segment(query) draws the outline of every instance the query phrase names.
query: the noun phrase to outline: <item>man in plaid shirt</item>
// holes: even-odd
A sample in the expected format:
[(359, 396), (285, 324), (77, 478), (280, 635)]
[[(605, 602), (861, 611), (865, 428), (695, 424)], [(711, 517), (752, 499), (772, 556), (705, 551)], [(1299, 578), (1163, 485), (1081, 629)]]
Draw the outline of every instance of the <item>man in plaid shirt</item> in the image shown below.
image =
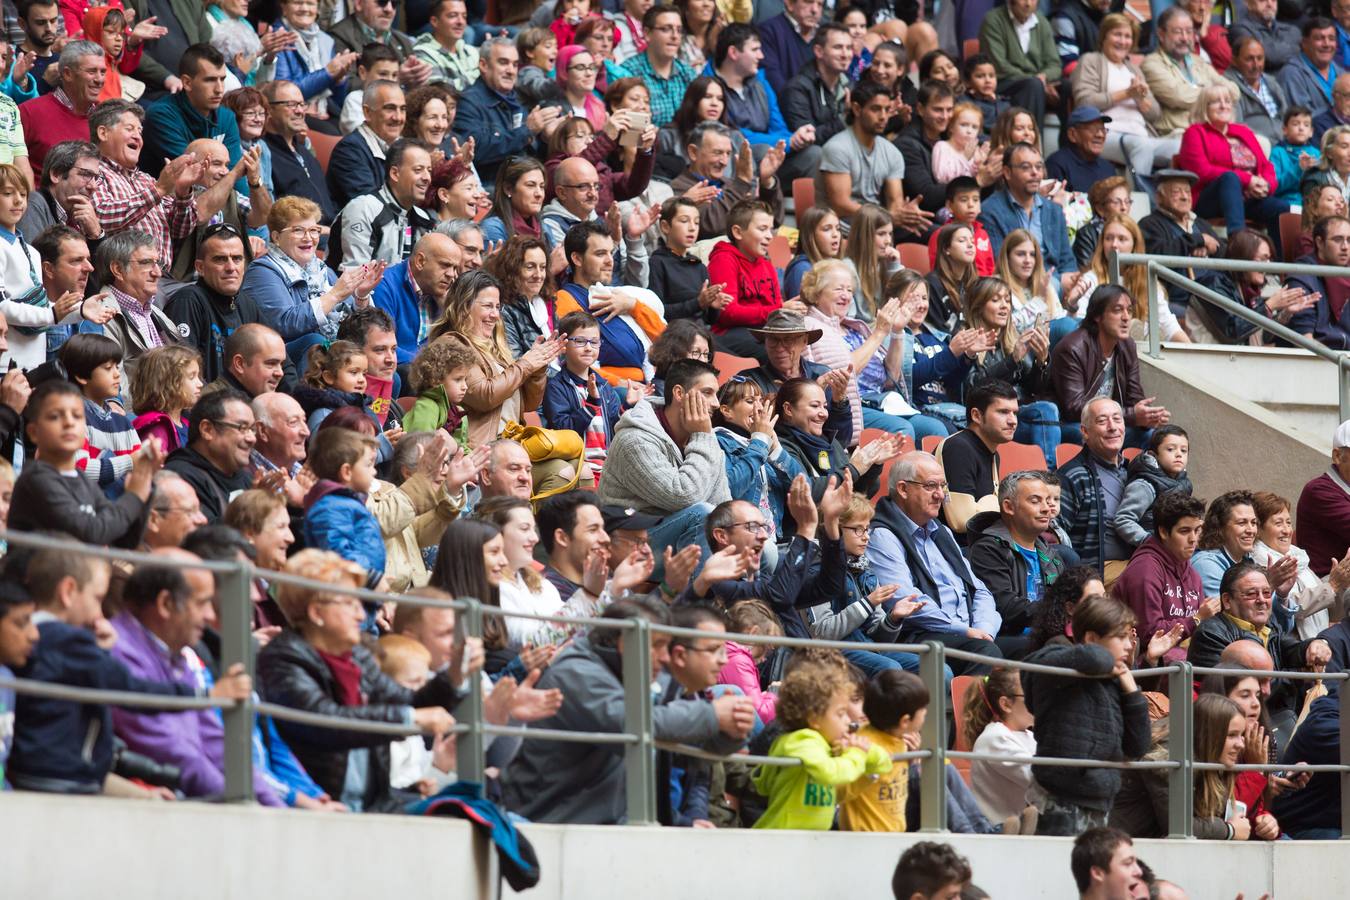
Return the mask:
[(677, 59), (684, 34), (681, 14), (673, 6), (662, 4), (651, 7), (643, 18), (643, 27), (649, 42), (645, 51), (631, 58), (619, 68), (623, 77), (641, 77), (650, 92), (652, 124), (659, 127), (670, 123), (696, 73), (691, 66)]

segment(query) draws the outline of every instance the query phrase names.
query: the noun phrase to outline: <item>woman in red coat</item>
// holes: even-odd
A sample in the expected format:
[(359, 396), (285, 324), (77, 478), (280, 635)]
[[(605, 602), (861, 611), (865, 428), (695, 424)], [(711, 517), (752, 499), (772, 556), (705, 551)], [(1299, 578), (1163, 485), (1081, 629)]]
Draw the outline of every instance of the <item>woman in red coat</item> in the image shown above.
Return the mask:
[(1278, 242), (1278, 217), (1289, 210), (1289, 203), (1275, 199), (1278, 188), (1275, 170), (1250, 129), (1235, 122), (1235, 87), (1227, 82), (1207, 86), (1203, 89), (1193, 109), (1193, 124), (1185, 131), (1176, 161), (1177, 167), (1197, 173), (1199, 180), (1193, 187), (1195, 213), (1204, 219), (1222, 215), (1230, 235), (1243, 228), (1248, 218), (1255, 220)]

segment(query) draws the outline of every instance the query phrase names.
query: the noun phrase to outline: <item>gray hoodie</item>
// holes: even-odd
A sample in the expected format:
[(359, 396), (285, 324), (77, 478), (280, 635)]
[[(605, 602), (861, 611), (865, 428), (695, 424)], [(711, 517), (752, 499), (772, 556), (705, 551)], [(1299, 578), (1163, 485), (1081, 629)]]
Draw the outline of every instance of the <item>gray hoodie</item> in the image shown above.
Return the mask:
[(643, 401), (623, 415), (616, 425), (598, 487), (602, 504), (636, 508), (642, 512), (665, 517), (699, 503), (718, 504), (731, 498), (723, 452), (713, 432), (692, 434), (682, 453), (663, 426), (654, 407)]

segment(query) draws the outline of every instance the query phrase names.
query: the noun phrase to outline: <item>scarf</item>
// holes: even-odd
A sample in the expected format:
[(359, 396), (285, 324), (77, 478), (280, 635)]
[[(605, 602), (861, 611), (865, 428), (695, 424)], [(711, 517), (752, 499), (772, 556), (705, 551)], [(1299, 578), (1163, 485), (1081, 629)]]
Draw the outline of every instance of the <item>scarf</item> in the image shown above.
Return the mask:
[[(297, 35), (297, 40), (292, 48), (302, 61), (307, 72), (316, 72), (324, 70), (332, 57), (326, 59), (321, 51), (319, 39), (322, 33), (317, 22), (302, 30), (282, 19), (282, 25)], [(326, 100), (333, 92), (327, 88), (304, 99), (311, 105), (318, 101)]]
[[(268, 256), (278, 267), (291, 284), (302, 282), (306, 283), (308, 300), (311, 302), (322, 296), (332, 287), (331, 271), (317, 255), (307, 266), (303, 266), (279, 248), (273, 245)], [(330, 340), (336, 338), (336, 329), (342, 317), (335, 309), (326, 322), (319, 323), (319, 331)]]
[(868, 570), (868, 558), (864, 555), (862, 556), (846, 556), (845, 563), (845, 567), (848, 572), (856, 576), (860, 576)]
[(339, 657), (314, 648), (328, 668), (336, 683), (338, 701), (344, 706), (351, 707), (365, 705), (360, 685), (361, 679), (361, 669), (354, 660), (351, 650)]
[(832, 471), (831, 456), (832, 443), (821, 436), (813, 435), (793, 426), (780, 424), (776, 428), (781, 438), (792, 441), (802, 448), (808, 464), (814, 466), (817, 474), (823, 474)]

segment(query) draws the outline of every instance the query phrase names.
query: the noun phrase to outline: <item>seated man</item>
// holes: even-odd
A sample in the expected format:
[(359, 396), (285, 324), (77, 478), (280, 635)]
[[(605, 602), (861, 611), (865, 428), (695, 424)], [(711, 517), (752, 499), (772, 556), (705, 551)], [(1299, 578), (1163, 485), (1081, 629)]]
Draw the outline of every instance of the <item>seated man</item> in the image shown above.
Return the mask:
[(252, 398), (277, 390), (281, 385), (293, 390), (295, 379), (293, 372), (287, 377), (289, 362), (285, 352), (285, 346), (279, 334), (259, 321), (239, 326), (225, 338), (219, 354), (218, 377), (203, 387), (202, 396), (222, 389), (232, 389)]
[[(1312, 124), (1313, 128), (1312, 141), (1315, 146), (1320, 147), (1322, 138), (1327, 131), (1334, 127), (1350, 125), (1350, 73), (1342, 72), (1333, 85), (1331, 106), (1313, 117)], [(1279, 137), (1272, 142), (1279, 143)]]
[(189, 444), (171, 453), (164, 467), (177, 473), (193, 487), (198, 496), (202, 512), (210, 523), (220, 522), (232, 494), (252, 487), (251, 453), (256, 441), (255, 421), (248, 397), (232, 389), (224, 389), (203, 395), (189, 412)]
[(747, 379), (758, 385), (766, 398), (773, 396), (784, 381), (795, 378), (815, 379), (825, 390), (829, 414), (823, 432), (826, 439), (833, 438), (846, 447), (852, 442), (853, 428), (851, 409), (846, 391), (849, 375), (845, 370), (830, 370), (824, 364), (803, 358), (806, 347), (820, 339), (823, 331), (807, 326), (801, 314), (790, 310), (780, 309), (771, 313), (762, 327), (750, 330), (751, 335), (765, 346), (763, 353), (767, 362), (741, 373)]
[[(1284, 835), (1296, 840), (1339, 840), (1342, 836), (1342, 780), (1332, 771), (1314, 772), (1303, 789), (1283, 792), (1272, 801), (1271, 811), (1277, 817)], [(1336, 692), (1313, 701), (1308, 714), (1280, 756), (1280, 762), (1333, 766), (1341, 764), (1341, 727), (1340, 698)]]
[(660, 524), (648, 529), (652, 546), (659, 555), (667, 546), (678, 549), (692, 543), (705, 544), (704, 521), (715, 505), (731, 498), (723, 452), (712, 432), (711, 413), (716, 404), (717, 373), (708, 363), (685, 359), (673, 364), (665, 377), (664, 392), (665, 406), (660, 410), (642, 402), (622, 416), (615, 430), (597, 490), (603, 504), (630, 507), (663, 518)]
[(786, 84), (779, 97), (787, 127), (794, 130), (810, 125), (814, 127), (815, 141), (822, 146), (847, 127), (845, 119), (848, 112), (850, 81), (846, 74), (853, 58), (853, 44), (847, 28), (833, 22), (820, 26), (811, 42), (813, 57), (811, 62), (797, 71)]
[[(149, 104), (145, 119), (145, 143), (142, 155), (143, 169), (154, 176), (158, 176), (168, 161), (190, 151), (190, 143), (200, 139), (219, 140), (227, 150), (229, 167), (238, 162), (241, 155), (240, 137), (237, 118), (231, 109), (223, 105), (227, 72), (226, 60), (219, 50), (207, 43), (196, 43), (186, 49), (179, 59), (177, 68), (182, 90)], [(240, 183), (236, 188), (247, 195), (247, 187)]]
[(1015, 229), (1027, 227), (1029, 221), (1034, 235), (1039, 220), (1039, 242), (1046, 271), (1054, 280), (1072, 283), (1063, 277), (1079, 270), (1073, 253), (1063, 211), (1059, 204), (1043, 196), (1039, 191), (1045, 168), (1040, 152), (1030, 144), (1016, 142), (1003, 151), (1003, 171), (1006, 188), (996, 192), (983, 203), (979, 219), (988, 231), (994, 254), (998, 255), (1005, 237)]
[(1050, 489), (1039, 472), (1023, 471), (1009, 474), (1000, 482), (998, 492), (999, 512), (981, 512), (969, 522), (970, 544), (968, 554), (972, 572), (988, 587), (1002, 621), (996, 641), (1006, 656), (1018, 656), (1028, 646), (1025, 636), (1032, 627), (1038, 604), (1043, 598), (1046, 590), (1064, 570), (1063, 562), (1041, 536), (1051, 525)]
[(322, 169), (308, 141), (304, 98), (298, 86), (288, 81), (279, 80), (266, 82), (261, 88), (269, 110), (263, 140), (270, 151), (273, 192), (275, 197), (294, 196), (307, 198), (319, 206), (321, 224), (329, 225), (337, 212)]
[(365, 86), (363, 104), (365, 122), (355, 131), (341, 139), (332, 151), (326, 173), (327, 185), (334, 209), (341, 210), (355, 197), (377, 193), (386, 182), (388, 171), (386, 156), (391, 145), (400, 139), (406, 115), (406, 103), (403, 90), (397, 83), (378, 81)]
[(731, 210), (740, 202), (758, 199), (768, 204), (772, 211), (774, 223), (781, 223), (783, 216), (783, 192), (776, 173), (784, 155), (781, 147), (772, 148), (756, 166), (749, 143), (742, 144), (742, 151), (736, 160), (735, 179), (724, 183), (724, 176), (732, 156), (732, 142), (730, 129), (718, 122), (702, 122), (691, 131), (686, 152), (690, 161), (688, 168), (671, 182), (671, 189), (678, 197), (701, 182), (718, 187), (718, 195), (710, 201), (700, 204), (700, 234), (709, 237), (726, 234)]
[(1121, 453), (1125, 437), (1125, 419), (1117, 402), (1109, 398), (1095, 397), (1082, 408), (1081, 424), (1084, 449), (1057, 471), (1062, 483), (1059, 524), (1069, 536), (1072, 547), (1084, 563), (1106, 571), (1105, 586), (1109, 589), (1124, 568), (1133, 548), (1122, 540), (1111, 525), (1122, 498), (1127, 478), (1127, 462)]
[(344, 270), (372, 261), (382, 261), (391, 265), (406, 260), (418, 238), (436, 226), (435, 218), (419, 205), (431, 182), (431, 148), (417, 138), (397, 140), (386, 148), (387, 175), (378, 190), (355, 197), (344, 206), (334, 224), (335, 229), (340, 229), (340, 242), (327, 248), (332, 260), (340, 252), (340, 269)]
[(1343, 71), (1336, 61), (1338, 41), (1336, 23), (1329, 19), (1314, 15), (1304, 20), (1301, 32), (1300, 53), (1280, 70), (1279, 80), (1291, 105), (1302, 106), (1313, 112), (1314, 118), (1332, 106), (1332, 87)]
[(497, 171), (507, 159), (526, 151), (542, 132), (545, 141), (562, 121), (558, 104), (539, 104), (529, 111), (523, 108), (515, 90), (520, 59), (513, 38), (501, 35), (487, 38), (479, 50), (479, 77), (460, 96), (453, 122), (455, 136), (462, 144), (472, 138), (475, 143), (474, 160), (483, 188), (489, 192), (493, 190)]
[[(544, 241), (550, 250), (562, 246), (569, 230), (578, 223), (584, 221), (602, 222), (597, 210), (600, 177), (594, 165), (582, 157), (570, 157), (563, 160), (554, 171), (552, 185), (556, 196), (540, 211), (539, 218)], [(617, 285), (647, 286), (648, 281), (648, 251), (643, 237), (651, 223), (647, 209), (638, 205), (623, 224), (623, 246), (616, 249), (615, 280)]]
[(150, 235), (138, 230), (127, 230), (113, 233), (100, 243), (96, 259), (96, 275), (99, 284), (108, 289), (119, 310), (111, 320), (104, 324), (104, 333), (121, 347), (128, 389), (133, 384), (139, 356), (149, 349), (178, 341), (178, 326), (154, 302), (163, 272), (156, 242)]
[(1184, 7), (1174, 6), (1161, 13), (1155, 20), (1159, 48), (1144, 58), (1140, 67), (1148, 86), (1161, 108), (1161, 113), (1154, 125), (1159, 137), (1180, 136), (1192, 123), (1192, 108), (1205, 86), (1224, 83), (1224, 78), (1196, 51), (1195, 26), (1188, 11)]
[(1008, 97), (1012, 104), (1028, 110), (1037, 123), (1044, 121), (1047, 109), (1054, 110), (1060, 106), (1059, 86), (1063, 76), (1063, 64), (1056, 46), (1055, 34), (1048, 20), (1038, 12), (1036, 0), (1008, 0), (1006, 5), (996, 7), (985, 16), (980, 28), (980, 51), (993, 60), (998, 77), (997, 93)]
[(397, 364), (408, 365), (416, 355), (430, 326), (444, 314), (446, 295), (459, 274), (462, 255), (456, 242), (443, 234), (433, 232), (424, 234), (414, 244), (408, 257), (387, 269), (372, 294), (373, 304), (392, 322), (397, 339)]
[(1337, 560), (1343, 559), (1350, 544), (1350, 430), (1350, 419), (1338, 426), (1332, 438), (1331, 465), (1328, 470), (1309, 481), (1302, 490), (1297, 507), (1297, 529), (1299, 545), (1307, 552), (1309, 568), (1320, 577), (1327, 577)]
[[(118, 637), (111, 653), (133, 676), (166, 686), (183, 685), (195, 694), (209, 687), (212, 679), (191, 647), (201, 639), (206, 625), (214, 620), (215, 584), (211, 572), (189, 566), (200, 558), (181, 549), (164, 549), (157, 553), (177, 559), (181, 569), (139, 565), (125, 584), (122, 595), (126, 608), (110, 621)], [(131, 750), (181, 770), (180, 789), (188, 798), (219, 798), (225, 787), (223, 726), (218, 712), (210, 709), (176, 712), (145, 709), (114, 708), (113, 729)], [(253, 768), (256, 801), (267, 806), (286, 806), (266, 779), (262, 767)]]
[[(1163, 169), (1154, 174), (1157, 187), (1152, 212), (1138, 222), (1145, 244), (1145, 250), (1148, 254), (1205, 258), (1224, 256), (1227, 245), (1207, 222), (1195, 215), (1192, 186), (1198, 179), (1194, 173), (1180, 169)], [(1176, 315), (1185, 317), (1190, 295), (1184, 288), (1171, 285), (1168, 289), (1169, 304)], [(1195, 276), (1202, 281), (1211, 276), (1210, 270), (1196, 270)]]
[(1069, 117), (1064, 137), (1064, 145), (1046, 160), (1046, 170), (1050, 178), (1065, 181), (1068, 190), (1086, 193), (1098, 182), (1117, 175), (1116, 167), (1102, 156), (1107, 134), (1105, 125), (1112, 120), (1093, 106), (1076, 107)]
[[(269, 246), (262, 238), (250, 235), (249, 230), (266, 227), (273, 200), (261, 179), (261, 149), (255, 148), (244, 154), (233, 169), (229, 164), (225, 145), (216, 139), (196, 139), (188, 145), (188, 152), (202, 163), (201, 175), (192, 186), (196, 196), (200, 223), (185, 239), (175, 242), (173, 262), (169, 274), (176, 281), (187, 282), (193, 278), (198, 246), (208, 232), (215, 233), (222, 228), (231, 228), (244, 237), (247, 259), (266, 254)], [(251, 191), (247, 196), (237, 190), (238, 183), (246, 183)], [(236, 182), (234, 175), (237, 171), (245, 174)]]
[(780, 96), (793, 76), (810, 65), (813, 58), (811, 43), (820, 24), (823, 7), (821, 0), (784, 0), (782, 6), (785, 11), (757, 23), (757, 29), (762, 42), (763, 63), (762, 68), (773, 91)]
[[(964, 558), (951, 531), (936, 520), (948, 489), (941, 465), (931, 454), (915, 451), (896, 459), (889, 472), (886, 497), (878, 501), (867, 555), (880, 583), (897, 585), (894, 597), (882, 606), (889, 612), (900, 599), (916, 593), (921, 606), (896, 623), (887, 615), (872, 635), (878, 642), (886, 638), (903, 643), (937, 640), (950, 647), (994, 657), (1003, 655), (994, 639), (1003, 624), (992, 595)], [(955, 674), (982, 674), (990, 669), (986, 664), (952, 660), (949, 665)]]
[(1236, 51), (1241, 39), (1249, 36), (1255, 39), (1264, 50), (1265, 70), (1273, 76), (1277, 75), (1285, 65), (1295, 60), (1301, 52), (1301, 37), (1298, 25), (1277, 19), (1278, 0), (1246, 0), (1246, 15), (1240, 15), (1229, 28), (1229, 39)]
[[(546, 499), (539, 507), (535, 518), (541, 546), (548, 557), (542, 575), (558, 590), (560, 597), (569, 597), (583, 588), (586, 580), (588, 559), (594, 552), (608, 555), (611, 543), (599, 502), (594, 493), (586, 491), (572, 491)], [(645, 530), (660, 523), (660, 517), (635, 512), (626, 523), (630, 528)]]
[[(507, 771), (505, 806), (537, 823), (618, 824), (627, 816), (624, 757), (611, 746), (537, 739), (525, 742)], [(551, 660), (537, 687), (562, 690), (563, 704), (556, 714), (537, 723), (539, 728), (620, 733), (625, 729), (624, 685), (617, 673), (622, 672), (625, 645), (631, 648), (631, 632), (596, 627), (587, 635), (575, 638)], [(727, 694), (713, 701), (674, 699), (652, 705), (652, 727), (657, 740), (695, 744), (720, 755), (740, 749), (755, 720), (754, 703), (746, 697)], [(669, 608), (646, 599), (620, 599), (607, 608), (602, 617), (616, 619), (644, 618), (655, 624), (670, 624)], [(661, 678), (661, 667), (669, 658), (669, 635), (651, 633), (652, 678)]]
[(648, 88), (651, 111), (651, 123), (659, 128), (671, 123), (685, 93), (697, 74), (694, 68), (680, 58), (684, 30), (682, 13), (672, 5), (658, 3), (647, 10), (642, 19), (644, 33), (647, 37), (647, 45), (644, 51), (634, 56), (618, 67), (619, 77), (637, 77), (642, 79)]
[[(251, 405), (257, 424), (257, 438), (254, 449), (250, 456), (250, 465), (256, 475), (260, 475), (274, 471), (283, 471), (290, 480), (298, 474), (307, 456), (307, 440), (310, 434), (303, 408), (291, 395), (277, 392), (268, 392), (255, 397)], [(289, 504), (296, 507), (302, 506), (305, 491), (301, 488), (299, 497), (287, 496)]]
[(403, 62), (399, 74), (399, 80), (413, 87), (425, 83), (432, 73), (432, 66), (414, 56), (414, 42), (410, 36), (394, 28), (395, 11), (388, 3), (381, 0), (355, 0), (348, 8), (350, 12), (346, 17), (332, 24), (328, 32), (333, 39), (337, 52), (360, 52), (368, 43), (378, 43), (391, 47)]
[[(1350, 312), (1346, 302), (1350, 297), (1350, 279), (1336, 276), (1320, 276), (1299, 273), (1288, 276), (1289, 286), (1301, 288), (1319, 298), (1316, 304), (1295, 314), (1289, 322), (1290, 328), (1337, 350), (1350, 350)], [(1304, 264), (1339, 266), (1350, 264), (1350, 219), (1340, 216), (1333, 216), (1319, 220), (1312, 230), (1315, 253), (1301, 258), (1297, 262)]]
[(997, 511), (999, 504), (997, 496), (1000, 480), (996, 447), (1013, 440), (1017, 428), (1019, 403), (1016, 390), (1004, 381), (983, 382), (966, 394), (968, 423), (966, 428), (947, 438), (940, 444), (936, 455), (943, 468), (951, 493), (943, 510), (943, 522), (960, 536), (965, 534), (969, 520), (979, 512)]
[(226, 370), (224, 355), (225, 344), (234, 332), (246, 324), (263, 322), (261, 312), (252, 296), (240, 291), (248, 258), (245, 240), (237, 229), (212, 225), (196, 245), (195, 259), (196, 281), (174, 294), (165, 305), (165, 313), (178, 327), (178, 337), (196, 350), (201, 358), (200, 378), (204, 384), (209, 384), (222, 376)]

